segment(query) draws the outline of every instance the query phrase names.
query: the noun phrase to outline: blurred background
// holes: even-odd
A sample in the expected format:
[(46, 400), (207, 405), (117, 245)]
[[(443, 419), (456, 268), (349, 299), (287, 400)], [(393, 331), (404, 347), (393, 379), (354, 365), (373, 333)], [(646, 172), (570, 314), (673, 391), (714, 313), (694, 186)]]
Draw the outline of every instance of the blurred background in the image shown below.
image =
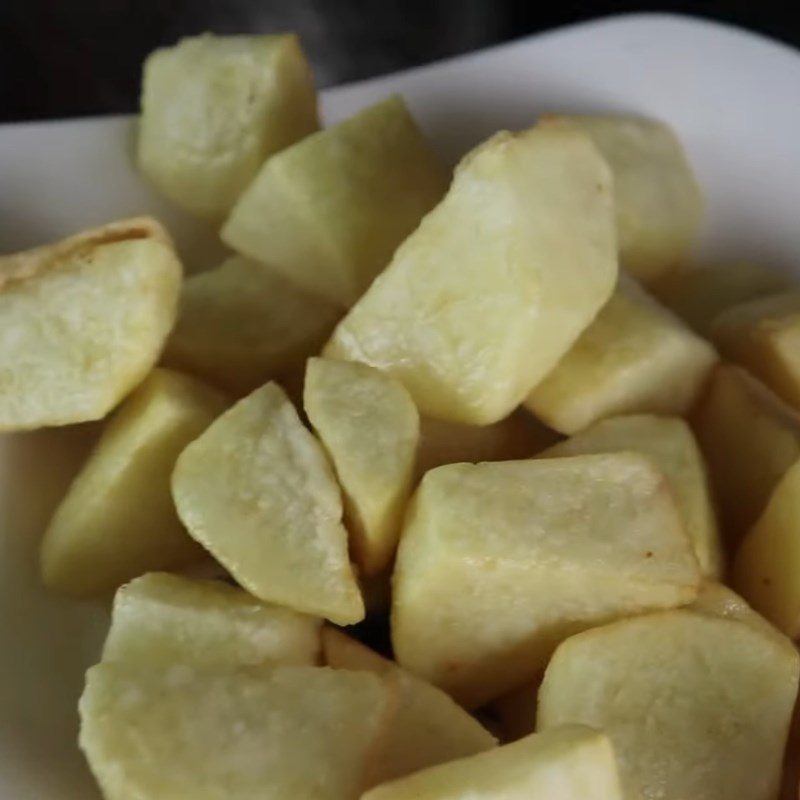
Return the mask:
[(793, 3), (744, 0), (736, 2), (581, 2), (537, 3), (532, 0), (0, 0), (0, 121), (34, 119), (133, 111), (137, 105), (141, 61), (150, 50), (186, 35), (208, 31), (227, 33), (298, 31), (315, 67), (319, 86), (327, 86), (384, 73), (462, 53), (557, 26), (604, 15), (641, 11), (668, 11), (693, 14), (734, 23), (800, 46), (800, 18)]

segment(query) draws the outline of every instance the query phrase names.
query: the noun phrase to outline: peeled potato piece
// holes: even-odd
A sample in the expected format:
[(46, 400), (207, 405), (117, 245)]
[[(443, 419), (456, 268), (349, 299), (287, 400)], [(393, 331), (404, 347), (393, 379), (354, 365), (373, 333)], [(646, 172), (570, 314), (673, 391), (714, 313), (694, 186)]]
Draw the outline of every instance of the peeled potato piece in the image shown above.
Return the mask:
[(175, 46), (154, 51), (144, 64), (138, 147), (138, 166), (165, 195), (194, 214), (221, 220), (256, 174), (265, 158), (318, 129), (316, 95), (309, 65), (295, 35), (217, 37), (207, 34), (182, 40)]
[(239, 401), (184, 450), (177, 463), (172, 480), (173, 494), (179, 515), (193, 537), (211, 552), (243, 587), (259, 598), (343, 624), (353, 624), (364, 618), (364, 605), (348, 558), (347, 533), (342, 523), (342, 503), (338, 487), (321, 445), (303, 425), (283, 390), (272, 382)]
[(352, 305), (387, 264), (397, 246), (413, 231), (423, 216), (439, 201), (447, 186), (447, 173), (434, 155), (400, 96), (392, 96), (310, 137), (268, 160), (234, 207), (221, 233), (225, 242), (240, 253), (270, 265), (302, 287), (344, 307)]
[(90, 669), (80, 705), (81, 721), (80, 745), (107, 800), (189, 800), (286, 800), (290, 798), (314, 798), (318, 800), (356, 800), (366, 787), (369, 764), (391, 707), (390, 689), (374, 674), (307, 667), (280, 667), (270, 671), (200, 670), (180, 665), (163, 671), (105, 662)]
[(73, 595), (90, 595), (111, 591), (122, 583), (147, 571), (181, 566), (204, 557), (202, 549), (188, 536), (177, 516), (170, 492), (170, 479), (175, 462), (184, 447), (197, 436), (226, 408), (226, 399), (215, 390), (187, 376), (158, 368), (124, 403), (109, 422), (88, 459), (55, 512), (40, 547), (43, 580), (48, 587)]
[(361, 361), (387, 371), (406, 385), (422, 414), (453, 422), (488, 425), (510, 414), (539, 380), (555, 365), (610, 296), (617, 274), (610, 178), (607, 168), (588, 138), (572, 125), (551, 120), (521, 133), (500, 132), (466, 156), (458, 166), (449, 193), (396, 252), (391, 263), (338, 326), (326, 348), (325, 355)]
[(443, 466), (426, 474), (412, 502), (401, 539), (393, 581), (392, 636), (398, 663), (442, 688), (467, 707), (476, 707), (534, 679), (543, 670), (555, 647), (572, 633), (617, 617), (690, 603), (696, 594), (701, 575), (665, 479), (648, 458), (633, 452), (511, 462)]
[(303, 365), (306, 358), (316, 353), (329, 335), (341, 313), (336, 307), (299, 289), (269, 267), (238, 257), (231, 257), (216, 269), (189, 277), (184, 283), (177, 322), (168, 340), (163, 360), (168, 364), (197, 375), (237, 395), (248, 393), (272, 378)]
[(600, 728), (610, 736), (616, 752), (626, 800), (656, 797), (671, 800), (701, 799), (706, 800), (771, 800), (778, 794), (782, 758), (797, 690), (800, 662), (797, 652), (769, 633), (749, 624), (686, 611), (673, 611), (625, 620), (576, 635), (560, 645), (549, 665), (539, 695), (538, 728), (543, 731), (573, 722)]
[(151, 218), (133, 218), (82, 232), (60, 242), (0, 258), (0, 431), (25, 430), (101, 419), (114, 408), (146, 375), (157, 360), (176, 313), (182, 270), (166, 231)]
[(608, 303), (555, 368), (529, 395), (525, 405), (549, 426), (563, 433), (572, 434), (605, 417), (634, 413), (686, 414), (695, 402), (717, 357), (712, 347), (632, 281), (623, 279)]

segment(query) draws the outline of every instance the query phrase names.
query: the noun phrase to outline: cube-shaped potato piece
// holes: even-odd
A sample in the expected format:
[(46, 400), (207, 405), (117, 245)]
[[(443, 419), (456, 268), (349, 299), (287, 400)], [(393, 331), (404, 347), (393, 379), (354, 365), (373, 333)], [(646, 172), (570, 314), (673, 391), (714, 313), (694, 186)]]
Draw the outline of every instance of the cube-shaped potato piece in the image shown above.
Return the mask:
[(192, 579), (165, 573), (149, 573), (120, 588), (115, 595), (111, 625), (103, 650), (103, 660), (166, 670), (176, 664), (213, 668), (271, 665), (316, 665), (320, 649), (320, 620), (282, 607), (262, 603), (247, 592), (218, 581)]
[(788, 289), (791, 282), (782, 273), (750, 262), (736, 262), (728, 264), (719, 264), (679, 270), (667, 276), (652, 287), (659, 300), (703, 336), (709, 336), (713, 322), (720, 313), (736, 305)]
[(177, 45), (153, 51), (144, 64), (137, 161), (144, 174), (170, 199), (196, 215), (222, 220), (268, 156), (290, 145), (318, 128), (316, 95), (309, 65), (295, 35), (216, 37), (208, 34), (181, 40)]
[(540, 379), (551, 370), (611, 295), (617, 272), (610, 178), (608, 169), (589, 139), (571, 124), (549, 120), (521, 133), (500, 132), (466, 156), (457, 168), (449, 193), (398, 249), (391, 263), (337, 327), (325, 354), (369, 363), (399, 378), (410, 391), (422, 414), (454, 422), (479, 425), (494, 423), (511, 413)]
[(635, 452), (562, 458), (440, 467), (426, 474), (413, 500), (401, 540), (393, 582), (392, 637), (399, 664), (438, 685), (467, 707), (476, 707), (537, 677), (557, 645), (570, 634), (614, 618), (692, 602), (700, 582), (700, 571), (665, 478), (649, 459)]
[(558, 457), (629, 450), (641, 453), (651, 458), (667, 478), (702, 572), (706, 577), (719, 577), (723, 569), (723, 556), (706, 468), (697, 443), (689, 425), (681, 418), (650, 415), (632, 415), (604, 419), (542, 453), (546, 457)]
[(719, 505), (722, 534), (733, 547), (762, 513), (772, 492), (785, 473), (800, 457), (800, 416), (745, 371), (731, 365), (720, 365), (713, 373), (707, 389), (693, 416), (693, 426), (709, 467), (709, 472)]
[(156, 361), (175, 318), (183, 270), (165, 230), (151, 218), (133, 218), (83, 232), (59, 242), (0, 258), (0, 416), (0, 431), (25, 430), (101, 419), (143, 380)]
[(319, 800), (355, 800), (367, 786), (368, 765), (391, 706), (390, 689), (382, 679), (368, 673), (309, 667), (279, 667), (272, 670), (203, 670), (182, 666), (159, 670), (105, 662), (90, 669), (80, 705), (81, 721), (80, 745), (107, 800), (132, 800), (146, 797), (161, 800), (272, 800), (313, 797)]
[(364, 605), (348, 558), (347, 533), (342, 523), (342, 502), (338, 485), (321, 445), (303, 425), (294, 407), (278, 384), (270, 383), (236, 403), (182, 452), (173, 474), (172, 487), (178, 513), (192, 536), (208, 549), (242, 586), (259, 598), (342, 624), (353, 624), (364, 618)]
[(800, 408), (800, 292), (791, 292), (760, 298), (731, 308), (717, 317), (712, 327), (712, 337), (720, 352), (726, 358), (743, 366), (762, 381), (786, 402), (795, 408)]
[(566, 724), (584, 724), (604, 730), (613, 741), (626, 800), (643, 798), (725, 800), (770, 800), (776, 796), (780, 782), (782, 758), (797, 690), (800, 662), (797, 652), (778, 641), (774, 635), (739, 621), (679, 610), (625, 620), (573, 636), (559, 647), (549, 665), (539, 694), (538, 729), (545, 731)]
[(632, 274), (645, 283), (650, 283), (681, 265), (695, 240), (703, 215), (703, 201), (701, 193), (683, 149), (674, 132), (663, 122), (627, 116), (582, 115), (567, 117), (587, 132), (608, 163), (613, 174), (617, 227), (621, 264)]
[(315, 134), (268, 160), (234, 207), (221, 233), (225, 242), (240, 253), (270, 265), (301, 286), (347, 308), (354, 303), (388, 262), (397, 246), (414, 230), (424, 215), (439, 201), (447, 188), (448, 174), (429, 146), (400, 96), (393, 96), (362, 111), (351, 118)]
[(623, 800), (615, 756), (609, 739), (605, 734), (587, 727), (571, 725), (533, 735), (494, 750), (433, 767), (375, 788), (364, 795), (364, 800), (541, 800)]
[(685, 414), (693, 406), (717, 357), (712, 347), (632, 281), (623, 279), (609, 302), (555, 368), (529, 395), (526, 405), (549, 426), (563, 433), (572, 434), (605, 417), (633, 413)]
[(379, 783), (401, 777), (438, 764), (469, 756), (493, 748), (496, 742), (490, 733), (478, 722), (441, 690), (399, 667), (350, 637), (333, 628), (325, 628), (322, 632), (323, 651), (326, 664), (337, 669), (362, 670), (393, 677), (397, 694), (396, 706), (384, 736), (372, 775)]
[(395, 553), (404, 510), (411, 490), (419, 431), (419, 415), (411, 397), (400, 382), (377, 370), (361, 363), (315, 358), (307, 362), (303, 407), (331, 459), (344, 495), (345, 513), (355, 558), (363, 574), (374, 575), (388, 566)]
[(41, 568), (46, 586), (73, 595), (92, 595), (111, 591), (121, 584), (148, 571), (181, 566), (204, 557), (202, 549), (188, 536), (176, 513), (170, 492), (170, 478), (178, 456), (226, 407), (226, 399), (215, 390), (187, 376), (158, 368), (123, 404), (105, 427), (100, 439), (55, 512), (45, 534), (41, 548)]
[(237, 396), (249, 393), (270, 379), (303, 365), (306, 358), (320, 350), (341, 314), (335, 306), (298, 288), (273, 269), (239, 257), (231, 257), (218, 268), (191, 276), (184, 283), (176, 325), (167, 342), (163, 362), (201, 377)]

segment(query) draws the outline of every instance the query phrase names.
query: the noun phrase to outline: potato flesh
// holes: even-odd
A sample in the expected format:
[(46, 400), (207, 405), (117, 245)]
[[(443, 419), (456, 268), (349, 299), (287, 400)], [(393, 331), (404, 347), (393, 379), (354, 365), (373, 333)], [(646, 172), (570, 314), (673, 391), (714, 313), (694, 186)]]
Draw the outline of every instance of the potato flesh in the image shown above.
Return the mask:
[(720, 577), (724, 562), (706, 468), (694, 436), (686, 422), (679, 418), (648, 415), (632, 415), (610, 418), (599, 422), (545, 451), (541, 456), (554, 457), (632, 450), (650, 457), (664, 474), (669, 483), (702, 572), (706, 577)]
[(605, 729), (614, 745), (627, 800), (655, 797), (671, 800), (731, 800), (770, 800), (776, 796), (780, 782), (781, 763), (798, 683), (798, 655), (768, 633), (736, 621), (681, 610), (626, 620), (577, 635), (563, 643), (550, 662), (539, 695), (538, 729), (545, 731), (571, 722)]
[(399, 382), (373, 368), (357, 363), (315, 358), (307, 363), (304, 396), (304, 407), (310, 421), (330, 456), (344, 494), (345, 512), (356, 560), (363, 574), (374, 575), (388, 567), (396, 549), (402, 518), (411, 488), (419, 429), (419, 415), (409, 394)]
[(269, 380), (304, 364), (305, 359), (319, 351), (341, 314), (336, 307), (299, 289), (269, 267), (238, 257), (231, 257), (216, 269), (189, 277), (184, 284), (177, 322), (168, 340), (163, 360), (167, 364), (197, 375), (237, 396), (249, 393)]
[(398, 663), (444, 689), (465, 706), (475, 707), (536, 678), (559, 642), (575, 632), (617, 617), (691, 602), (700, 581), (699, 570), (664, 478), (646, 457), (633, 453), (439, 467), (426, 475), (410, 507), (401, 541), (393, 581), (392, 636)]
[(198, 435), (226, 408), (226, 399), (216, 391), (188, 376), (157, 368), (123, 404), (104, 429), (100, 439), (55, 512), (45, 534), (41, 548), (41, 564), (44, 583), (54, 590), (81, 596), (110, 592), (126, 581), (151, 570), (178, 567), (201, 559), (204, 553), (188, 535), (177, 517), (170, 492), (170, 477), (176, 461), (183, 448)]
[(271, 671), (199, 670), (177, 665), (163, 672), (106, 663), (91, 668), (80, 704), (81, 720), (80, 744), (107, 800), (140, 800), (145, 797), (163, 800), (282, 800), (305, 797), (321, 800), (355, 800), (363, 789), (366, 766), (386, 718), (390, 702), (387, 688), (380, 678), (370, 674), (305, 667), (281, 667)]
[(448, 175), (435, 156), (399, 96), (393, 96), (366, 109), (351, 118), (318, 133), (268, 160), (234, 207), (222, 231), (223, 240), (236, 251), (270, 265), (303, 288), (344, 307), (352, 305), (387, 264), (397, 246), (414, 230), (423, 216), (439, 201), (447, 186)]
[(164, 230), (151, 219), (132, 219), (87, 231), (59, 243), (0, 258), (0, 316), (4, 320), (0, 334), (0, 431), (26, 430), (96, 420), (105, 416), (145, 377), (157, 359), (176, 314), (182, 268)]
[(308, 64), (295, 35), (217, 37), (206, 35), (184, 39), (173, 47), (157, 50), (149, 56), (144, 65), (138, 147), (138, 166), (167, 197), (194, 214), (219, 220), (228, 212), (266, 158), (319, 128), (314, 85)]
[(610, 296), (617, 272), (609, 172), (590, 141), (573, 126), (551, 120), (519, 134), (499, 133), (462, 159), (448, 194), (395, 253), (391, 263), (337, 327), (324, 354), (364, 362), (388, 372), (406, 385), (422, 414), (453, 422), (482, 425), (494, 423), (511, 413), (531, 389), (557, 362)]
[(631, 281), (622, 281), (609, 302), (555, 368), (529, 395), (525, 405), (549, 426), (563, 433), (572, 434), (605, 417), (635, 413), (686, 414), (695, 402), (716, 359), (714, 349)]
[(319, 620), (281, 607), (264, 604), (244, 591), (217, 581), (195, 580), (165, 573), (149, 573), (120, 588), (115, 597), (111, 627), (103, 649), (103, 660), (154, 669), (167, 669), (176, 664), (213, 668), (272, 665), (314, 666), (317, 662), (320, 648)]
[(187, 448), (178, 460), (171, 485), (178, 512), (191, 535), (212, 553), (241, 585), (259, 598), (342, 624), (353, 624), (364, 618), (363, 602), (347, 555), (347, 533), (342, 523), (342, 502), (335, 478), (320, 444), (304, 427), (290, 401), (277, 384), (269, 383), (238, 402)]
[(379, 786), (364, 795), (364, 800), (530, 800), (534, 798), (545, 800), (623, 800), (613, 750), (607, 737), (602, 733), (583, 726), (565, 726), (559, 729), (529, 736), (517, 742), (467, 758), (460, 759), (424, 770), (408, 777)]

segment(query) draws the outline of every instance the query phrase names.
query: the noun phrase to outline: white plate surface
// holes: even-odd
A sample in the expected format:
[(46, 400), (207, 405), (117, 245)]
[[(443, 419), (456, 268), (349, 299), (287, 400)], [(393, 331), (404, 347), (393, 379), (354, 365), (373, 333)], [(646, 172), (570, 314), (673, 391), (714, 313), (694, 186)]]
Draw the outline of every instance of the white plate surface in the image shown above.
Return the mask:
[[(336, 121), (390, 92), (401, 92), (438, 147), (451, 160), (497, 128), (524, 128), (541, 112), (559, 110), (632, 112), (662, 118), (674, 126), (685, 143), (708, 197), (709, 219), (702, 246), (703, 256), (731, 259), (748, 258), (800, 273), (800, 53), (766, 39), (714, 23), (664, 15), (633, 15), (579, 25), (438, 64), (327, 91), (322, 98), (325, 120)], [(37, 585), (35, 554), (42, 527), (84, 447), (85, 432), (80, 429), (0, 438), (0, 800), (92, 800), (97, 796), (75, 745), (77, 723), (75, 707), (85, 667), (94, 660), (105, 623), (104, 612), (46, 596)], [(169, 207), (140, 182), (128, 158), (133, 127), (129, 117), (0, 126), (0, 253), (41, 243), (93, 224), (144, 210), (161, 216), (174, 231), (189, 266), (211, 266), (220, 255), (213, 234)]]

